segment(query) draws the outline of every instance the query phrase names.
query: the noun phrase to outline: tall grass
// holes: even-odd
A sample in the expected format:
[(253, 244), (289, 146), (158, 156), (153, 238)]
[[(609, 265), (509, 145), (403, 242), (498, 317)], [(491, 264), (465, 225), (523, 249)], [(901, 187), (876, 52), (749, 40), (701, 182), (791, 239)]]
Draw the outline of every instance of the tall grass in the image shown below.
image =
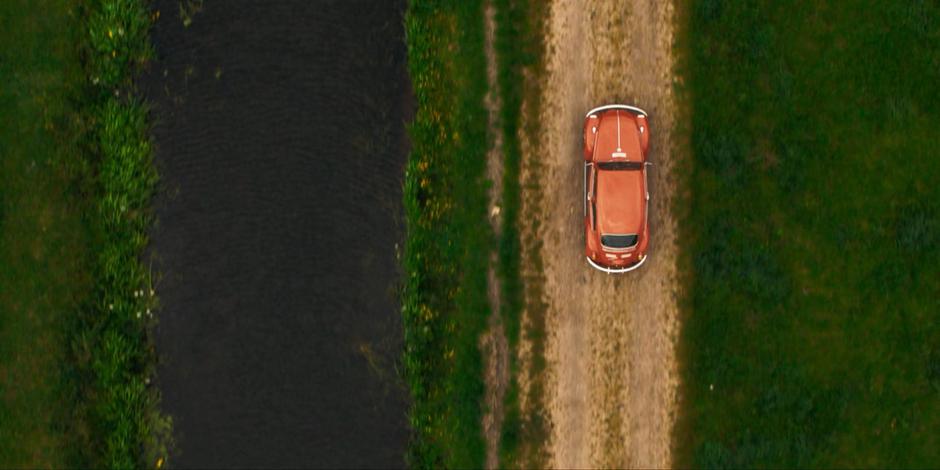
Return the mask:
[(940, 122), (940, 7), (931, 2), (730, 2), (699, 0), (686, 4), (685, 91), (691, 99), (691, 150), (695, 160), (688, 179), (692, 194), (689, 211), (681, 221), (685, 264), (690, 270), (682, 341), (684, 410), (679, 422), (677, 463), (681, 466), (726, 467), (931, 467), (940, 461), (937, 353), (940, 348), (940, 250), (940, 149), (935, 145)]
[(482, 103), (486, 90), (482, 3), (478, 1), (443, 0), (432, 2), (411, 2), (405, 19), (410, 71), (418, 108), (410, 130), (412, 149), (405, 172), (404, 199), (407, 227), (403, 260), (405, 275), (402, 297), (402, 311), (404, 330), (404, 375), (412, 394), (410, 420), (413, 433), (407, 459), (412, 467), (482, 467), (485, 448), (481, 430), (483, 383), (483, 367), (478, 342), (488, 315), (486, 271), (493, 236), (486, 218), (487, 200), (485, 174), (487, 142), (487, 115)]
[(86, 152), (93, 181), (91, 193), (94, 203), (87, 217), (95, 238), (92, 299), (75, 319), (71, 349), (74, 382), (79, 391), (74, 415), (80, 424), (75, 430), (81, 437), (71, 464), (81, 466), (119, 468), (162, 466), (169, 435), (169, 420), (158, 412), (158, 393), (152, 384), (155, 356), (149, 334), (156, 302), (148, 268), (141, 261), (151, 219), (149, 204), (158, 178), (152, 164), (147, 108), (135, 95), (133, 79), (139, 69), (153, 54), (147, 35), (151, 20), (146, 3), (140, 0), (92, 0), (87, 3), (83, 16), (85, 28), (85, 69), (89, 84), (89, 99), (84, 112), (88, 127)]

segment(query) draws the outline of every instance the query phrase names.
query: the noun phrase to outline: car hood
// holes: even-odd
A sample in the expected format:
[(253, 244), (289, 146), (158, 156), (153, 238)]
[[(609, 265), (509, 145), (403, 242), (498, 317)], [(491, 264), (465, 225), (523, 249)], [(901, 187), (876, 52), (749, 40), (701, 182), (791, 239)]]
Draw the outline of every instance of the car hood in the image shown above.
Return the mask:
[(643, 225), (646, 207), (643, 172), (639, 170), (627, 171), (621, 171), (599, 170), (597, 178), (597, 199), (596, 203), (598, 228), (601, 234), (642, 234)]

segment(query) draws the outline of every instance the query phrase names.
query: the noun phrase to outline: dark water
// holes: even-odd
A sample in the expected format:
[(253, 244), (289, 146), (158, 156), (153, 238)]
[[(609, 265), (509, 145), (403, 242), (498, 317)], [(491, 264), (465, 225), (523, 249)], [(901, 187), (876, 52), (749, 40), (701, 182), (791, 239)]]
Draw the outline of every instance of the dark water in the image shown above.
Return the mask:
[(404, 1), (207, 1), (185, 27), (180, 0), (157, 0), (153, 7), (161, 12), (152, 34), (158, 57), (141, 84), (154, 106), (156, 157), (164, 191), (156, 203), (157, 223), (152, 236), (154, 270), (162, 275), (158, 290), (162, 305), (156, 339), (160, 359), (159, 378), (165, 411), (173, 417), (177, 448), (172, 463), (180, 467), (333, 466), (402, 466), (406, 438), (406, 394), (395, 369), (401, 346), (401, 326), (395, 289), (400, 279), (394, 252), (402, 237), (401, 180), (407, 146), (404, 124), (411, 110), (402, 25)]

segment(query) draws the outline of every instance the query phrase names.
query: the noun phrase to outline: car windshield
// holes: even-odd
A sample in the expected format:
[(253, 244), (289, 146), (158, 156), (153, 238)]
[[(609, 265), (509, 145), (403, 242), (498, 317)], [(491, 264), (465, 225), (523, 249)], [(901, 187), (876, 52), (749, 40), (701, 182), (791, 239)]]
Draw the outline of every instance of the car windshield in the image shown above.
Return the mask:
[(636, 245), (638, 236), (635, 234), (630, 234), (626, 235), (601, 235), (601, 243), (605, 246), (611, 248), (627, 248)]
[(617, 162), (601, 162), (597, 163), (598, 168), (604, 170), (638, 170), (642, 169), (644, 163), (638, 162), (619, 161)]

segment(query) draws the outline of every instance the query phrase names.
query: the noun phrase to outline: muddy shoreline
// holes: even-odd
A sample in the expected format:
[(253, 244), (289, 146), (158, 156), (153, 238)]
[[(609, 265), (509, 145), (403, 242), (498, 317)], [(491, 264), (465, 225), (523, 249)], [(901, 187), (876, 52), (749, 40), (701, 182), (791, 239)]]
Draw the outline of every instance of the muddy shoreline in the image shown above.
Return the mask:
[(173, 417), (176, 448), (170, 464), (183, 467), (401, 466), (407, 439), (407, 393), (395, 370), (401, 347), (401, 325), (397, 296), (400, 275), (396, 254), (402, 239), (401, 179), (408, 145), (404, 126), (412, 112), (402, 21), (404, 2), (207, 2), (185, 11), (177, 0), (154, 1), (153, 10), (161, 13), (151, 32), (157, 56), (140, 85), (152, 106), (155, 160), (162, 179), (150, 251), (161, 305), (155, 339), (160, 361), (158, 374), (165, 412)]

